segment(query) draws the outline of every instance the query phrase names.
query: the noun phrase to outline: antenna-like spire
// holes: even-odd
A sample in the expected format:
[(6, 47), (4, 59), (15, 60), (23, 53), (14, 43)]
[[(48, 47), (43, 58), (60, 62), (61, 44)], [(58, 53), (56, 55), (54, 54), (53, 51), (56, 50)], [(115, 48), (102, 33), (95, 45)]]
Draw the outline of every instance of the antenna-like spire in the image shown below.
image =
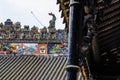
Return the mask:
[(31, 13), (36, 20), (40, 23), (40, 25), (44, 26), (41, 21), (37, 18), (33, 12), (32, 10)]

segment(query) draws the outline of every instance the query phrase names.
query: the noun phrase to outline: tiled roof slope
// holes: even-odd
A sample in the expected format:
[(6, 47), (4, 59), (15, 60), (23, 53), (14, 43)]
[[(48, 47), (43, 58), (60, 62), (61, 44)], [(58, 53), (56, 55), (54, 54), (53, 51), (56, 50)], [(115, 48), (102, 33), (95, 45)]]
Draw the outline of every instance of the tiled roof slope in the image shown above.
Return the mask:
[(12, 56), (14, 55), (8, 55), (6, 56), (0, 55), (0, 80), (64, 80), (66, 72), (64, 67), (66, 66), (67, 58), (68, 57), (62, 56), (50, 56), (52, 55), (47, 56), (43, 56), (27, 55), (18, 55)]

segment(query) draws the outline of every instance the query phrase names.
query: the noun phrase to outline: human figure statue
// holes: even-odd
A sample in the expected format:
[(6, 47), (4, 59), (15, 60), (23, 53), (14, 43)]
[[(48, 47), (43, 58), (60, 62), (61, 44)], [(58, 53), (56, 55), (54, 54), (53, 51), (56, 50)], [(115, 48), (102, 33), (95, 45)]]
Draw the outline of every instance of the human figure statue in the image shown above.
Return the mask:
[(52, 18), (49, 22), (49, 27), (47, 28), (55, 28), (55, 26), (56, 16), (51, 12), (52, 13), (48, 13), (51, 17), (52, 15)]

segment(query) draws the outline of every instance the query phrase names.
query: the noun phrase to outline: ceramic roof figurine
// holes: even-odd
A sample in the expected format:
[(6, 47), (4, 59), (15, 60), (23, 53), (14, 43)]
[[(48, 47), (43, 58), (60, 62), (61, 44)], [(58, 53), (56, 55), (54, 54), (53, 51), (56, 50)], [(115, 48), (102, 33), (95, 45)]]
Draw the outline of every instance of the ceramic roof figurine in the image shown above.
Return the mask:
[(49, 27), (47, 28), (54, 28), (55, 26), (56, 16), (51, 12), (52, 13), (48, 13), (51, 17), (52, 15), (52, 18), (49, 22)]

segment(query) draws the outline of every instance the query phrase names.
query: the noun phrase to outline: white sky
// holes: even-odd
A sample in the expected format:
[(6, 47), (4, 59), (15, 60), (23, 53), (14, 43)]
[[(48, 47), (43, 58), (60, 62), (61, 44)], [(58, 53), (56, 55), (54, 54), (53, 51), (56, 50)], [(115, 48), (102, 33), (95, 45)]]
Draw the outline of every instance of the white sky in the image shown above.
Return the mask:
[(0, 22), (5, 22), (8, 18), (12, 20), (14, 23), (18, 21), (21, 22), (22, 26), (25, 25), (29, 25), (31, 27), (35, 26), (33, 25), (40, 27), (38, 28), (43, 28), (43, 26), (35, 19), (31, 13), (31, 11), (35, 14), (42, 24), (44, 24), (47, 28), (49, 25), (49, 20), (50, 20), (53, 18), (47, 14), (51, 12), (53, 12), (56, 16), (57, 17), (56, 24), (56, 28), (59, 29), (64, 29), (65, 25), (64, 27), (64, 24), (62, 24), (63, 20), (60, 16), (61, 16), (61, 12), (59, 12), (59, 5), (56, 4), (57, 0), (1, 0), (0, 3)]

